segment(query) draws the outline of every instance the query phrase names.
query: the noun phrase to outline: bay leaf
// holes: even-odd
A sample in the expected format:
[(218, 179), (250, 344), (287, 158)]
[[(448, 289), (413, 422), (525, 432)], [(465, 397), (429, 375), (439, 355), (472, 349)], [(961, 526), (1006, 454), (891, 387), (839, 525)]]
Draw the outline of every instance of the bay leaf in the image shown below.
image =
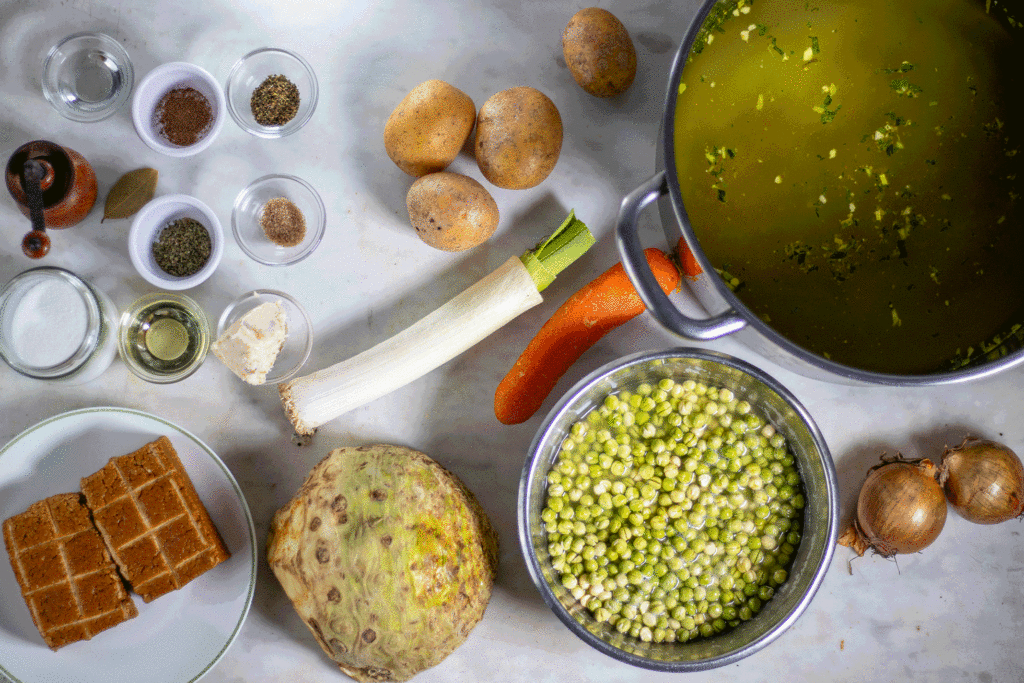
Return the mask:
[(110, 190), (106, 199), (103, 217), (101, 221), (108, 219), (121, 219), (131, 217), (153, 198), (158, 180), (158, 170), (151, 168), (140, 168), (126, 173), (120, 177)]

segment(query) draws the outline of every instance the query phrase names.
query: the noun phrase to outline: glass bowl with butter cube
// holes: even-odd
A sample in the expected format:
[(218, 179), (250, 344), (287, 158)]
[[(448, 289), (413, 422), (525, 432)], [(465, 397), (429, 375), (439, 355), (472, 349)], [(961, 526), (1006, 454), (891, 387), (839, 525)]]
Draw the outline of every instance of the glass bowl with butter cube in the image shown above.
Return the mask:
[(200, 306), (188, 296), (169, 292), (157, 292), (142, 296), (124, 311), (120, 318), (118, 332), (118, 349), (123, 361), (135, 376), (152, 383), (173, 383), (189, 377), (204, 363), (210, 344), (210, 330), (207, 318)]
[(213, 354), (238, 377), (250, 385), (277, 384), (295, 376), (305, 363), (311, 353), (313, 337), (312, 323), (305, 309), (291, 296), (281, 291), (269, 289), (258, 289), (243, 294), (227, 306), (221, 315), (217, 327), (216, 339), (210, 348)]

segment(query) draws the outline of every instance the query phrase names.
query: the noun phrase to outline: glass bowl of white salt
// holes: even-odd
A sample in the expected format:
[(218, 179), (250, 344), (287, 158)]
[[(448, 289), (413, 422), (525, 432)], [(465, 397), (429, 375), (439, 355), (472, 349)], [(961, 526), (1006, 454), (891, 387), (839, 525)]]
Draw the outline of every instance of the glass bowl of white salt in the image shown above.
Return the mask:
[(109, 367), (117, 352), (115, 333), (117, 312), (111, 300), (102, 292), (71, 272), (57, 267), (37, 267), (17, 275), (0, 290), (0, 357), (15, 371), (36, 379), (76, 384), (94, 380)]

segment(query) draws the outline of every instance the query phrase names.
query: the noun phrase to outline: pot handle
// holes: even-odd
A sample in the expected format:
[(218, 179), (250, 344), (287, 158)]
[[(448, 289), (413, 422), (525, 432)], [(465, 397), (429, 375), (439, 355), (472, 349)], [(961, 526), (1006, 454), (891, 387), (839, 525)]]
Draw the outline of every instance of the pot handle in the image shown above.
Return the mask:
[(663, 292), (646, 261), (638, 233), (637, 224), (641, 212), (668, 191), (665, 170), (653, 176), (623, 199), (620, 209), (616, 229), (617, 244), (627, 273), (647, 308), (661, 324), (669, 330), (686, 338), (699, 341), (712, 340), (738, 331), (746, 325), (746, 320), (731, 310), (706, 319), (692, 319), (682, 314)]

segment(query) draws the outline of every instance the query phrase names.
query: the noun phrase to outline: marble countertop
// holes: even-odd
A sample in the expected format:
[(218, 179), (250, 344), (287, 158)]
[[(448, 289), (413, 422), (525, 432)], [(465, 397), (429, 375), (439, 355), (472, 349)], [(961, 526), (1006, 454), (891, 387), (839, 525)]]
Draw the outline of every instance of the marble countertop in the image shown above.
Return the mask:
[[(81, 225), (55, 234), (47, 263), (69, 268), (108, 293), (120, 309), (151, 289), (132, 269), (126, 250), (127, 221), (100, 221), (103, 196), (122, 172), (146, 165), (160, 170), (158, 194), (187, 193), (202, 199), (228, 227), (234, 198), (247, 182), (272, 171), (299, 175), (319, 190), (327, 209), (327, 233), (315, 254), (295, 266), (277, 268), (256, 264), (229, 238), (222, 263), (212, 278), (190, 292), (214, 322), (230, 300), (254, 288), (284, 289), (303, 303), (314, 322), (316, 343), (306, 369), (319, 369), (365, 349), (409, 325), (536, 241), (572, 207), (599, 237), (597, 245), (545, 292), (545, 301), (459, 357), (410, 385), (326, 424), (307, 447), (296, 447), (275, 388), (245, 386), (212, 357), (188, 380), (164, 386), (142, 382), (118, 359), (97, 381), (68, 389), (32, 381), (0, 365), (0, 443), (57, 412), (98, 405), (126, 406), (157, 414), (195, 433), (223, 458), (244, 490), (262, 544), (273, 513), (291, 497), (313, 465), (336, 446), (387, 442), (421, 449), (458, 474), (478, 496), (501, 536), (500, 575), (485, 617), (459, 649), (416, 681), (668, 681), (676, 677), (636, 669), (595, 652), (565, 629), (543, 602), (527, 573), (518, 544), (515, 503), (524, 456), (543, 415), (512, 428), (496, 422), (492, 409), (493, 388), (535, 331), (570, 293), (618, 260), (612, 234), (620, 200), (655, 172), (655, 146), (670, 64), (697, 1), (604, 4), (627, 25), (638, 51), (638, 78), (624, 97), (593, 99), (574, 84), (561, 55), (560, 32), (580, 4), (545, 0), (416, 3), (410, 0), (311, 3), (294, 0), (166, 0), (152, 4), (127, 0), (3, 0), (0, 11), (0, 159), (28, 140), (46, 138), (74, 148), (95, 166), (101, 201)], [(1024, 680), (1020, 635), (1024, 620), (1024, 551), (1019, 523), (975, 527), (951, 512), (942, 536), (926, 551), (891, 561), (838, 550), (822, 586), (805, 614), (771, 646), (732, 666), (686, 677), (693, 681), (965, 681), (985, 683)], [(273, 141), (252, 137), (229, 120), (212, 146), (195, 158), (171, 159), (146, 148), (134, 132), (127, 106), (104, 122), (88, 124), (64, 120), (42, 97), (40, 75), (44, 55), (59, 38), (80, 30), (103, 30), (121, 41), (133, 58), (137, 81), (162, 62), (185, 60), (204, 67), (223, 83), (234, 61), (252, 49), (272, 45), (296, 50), (312, 64), (321, 83), (320, 103), (311, 121), (294, 136)], [(463, 89), (478, 106), (495, 91), (528, 84), (546, 93), (559, 108), (566, 131), (560, 160), (548, 180), (528, 191), (504, 191), (488, 185), (502, 213), (497, 231), (487, 243), (465, 253), (443, 253), (422, 244), (408, 224), (404, 198), (411, 181), (387, 158), (381, 139), (385, 119), (409, 89), (434, 77)], [(1024, 452), (1024, 423), (1019, 416), (1022, 366), (965, 386), (926, 388), (854, 388), (810, 380), (775, 366), (733, 340), (682, 343), (644, 314), (603, 338), (562, 378), (543, 410), (586, 373), (626, 353), (686, 344), (711, 348), (751, 361), (786, 385), (814, 416), (831, 449), (838, 470), (844, 525), (864, 474), (883, 452), (933, 457), (968, 433), (1000, 440)], [(262, 559), (252, 609), (237, 641), (203, 680), (208, 683), (346, 680), (319, 649)], [(27, 225), (6, 193), (0, 199), (0, 283), (33, 265), (17, 247)], [(640, 224), (644, 241), (654, 245), (665, 242), (653, 211)], [(463, 154), (450, 169), (483, 179), (473, 160)], [(700, 311), (686, 291), (675, 295), (687, 310)]]

